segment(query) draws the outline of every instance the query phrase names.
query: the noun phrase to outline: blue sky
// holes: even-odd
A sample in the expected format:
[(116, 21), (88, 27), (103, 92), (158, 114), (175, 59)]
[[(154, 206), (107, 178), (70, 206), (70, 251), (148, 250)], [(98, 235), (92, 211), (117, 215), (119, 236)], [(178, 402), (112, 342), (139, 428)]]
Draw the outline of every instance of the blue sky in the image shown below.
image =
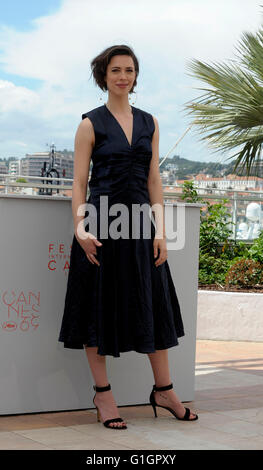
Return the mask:
[[(35, 18), (45, 15), (52, 15), (58, 10), (61, 4), (61, 0), (37, 0), (15, 0), (7, 1), (1, 0), (0, 2), (1, 8), (0, 25), (8, 26), (18, 31), (29, 31), (35, 28), (33, 22)], [(2, 68), (1, 70), (0, 78), (3, 80), (10, 80), (18, 86), (25, 86), (31, 89), (36, 89), (39, 84), (39, 80), (33, 79), (29, 77), (25, 77), (14, 74), (6, 73)]]
[[(0, 157), (24, 157), (26, 153), (48, 150), (46, 144), (54, 142), (57, 148), (73, 150), (75, 133), (82, 113), (99, 106), (107, 100), (107, 95), (97, 88), (90, 77), (90, 60), (109, 45), (124, 43), (130, 45), (138, 56), (140, 65), (135, 106), (151, 113), (157, 117), (160, 129), (160, 159), (168, 152), (189, 126), (191, 119), (183, 109), (184, 104), (191, 99), (198, 98), (203, 92), (195, 89), (205, 84), (189, 76), (186, 67), (187, 61), (194, 58), (210, 64), (224, 62), (235, 57), (237, 43), (244, 31), (256, 32), (262, 23), (262, 10), (260, 0), (197, 0), (147, 0), (143, 2), (136, 0), (102, 0), (98, 2), (94, 0), (12, 0), (0, 1)], [(226, 155), (214, 154), (205, 143), (201, 143), (197, 130), (192, 128), (172, 153), (194, 160), (226, 162)]]
[(26, 31), (32, 27), (31, 21), (40, 16), (45, 15), (51, 15), (58, 10), (61, 4), (61, 0), (45, 0), (41, 1), (31, 0), (11, 0), (9, 1), (1, 0), (0, 4), (1, 6), (1, 24), (12, 26), (21, 31)]

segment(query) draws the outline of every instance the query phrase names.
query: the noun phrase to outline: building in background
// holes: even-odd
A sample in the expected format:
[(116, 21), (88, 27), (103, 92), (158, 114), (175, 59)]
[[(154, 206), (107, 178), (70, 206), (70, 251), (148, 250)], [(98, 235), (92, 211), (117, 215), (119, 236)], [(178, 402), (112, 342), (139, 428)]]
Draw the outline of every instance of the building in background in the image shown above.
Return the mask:
[(8, 174), (13, 176), (14, 177), (10, 178), (10, 181), (15, 181), (17, 178), (19, 174), (20, 176), (21, 170), (21, 160), (19, 159), (15, 159), (17, 160), (13, 160), (9, 161)]
[[(21, 174), (27, 177), (28, 182), (33, 182), (34, 180), (29, 178), (31, 176), (41, 176), (42, 174), (41, 170), (43, 168), (45, 161), (48, 168), (50, 161), (50, 152), (38, 152), (33, 154), (26, 154), (25, 158), (21, 159)], [(73, 154), (69, 154), (65, 155), (63, 153), (55, 152), (54, 157), (54, 167), (58, 172), (61, 178), (73, 178), (74, 161)], [(65, 184), (71, 185), (73, 183), (64, 181), (64, 185)]]

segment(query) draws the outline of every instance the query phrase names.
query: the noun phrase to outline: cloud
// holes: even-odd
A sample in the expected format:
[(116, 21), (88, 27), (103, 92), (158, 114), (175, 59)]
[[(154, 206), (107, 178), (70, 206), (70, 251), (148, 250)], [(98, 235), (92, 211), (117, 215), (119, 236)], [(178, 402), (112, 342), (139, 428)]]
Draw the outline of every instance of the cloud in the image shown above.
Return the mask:
[[(258, 1), (234, 0), (210, 1), (206, 0), (156, 1), (125, 1), (65, 0), (56, 13), (34, 19), (30, 31), (19, 31), (5, 25), (0, 26), (0, 65), (5, 74), (39, 80), (38, 87), (33, 90), (16, 84), (10, 80), (0, 80), (0, 110), (5, 113), (6, 128), (12, 126), (13, 142), (26, 140), (20, 136), (21, 129), (13, 120), (15, 113), (19, 111), (20, 117), (35, 129), (36, 119), (41, 128), (36, 134), (32, 135), (34, 151), (37, 143), (42, 151), (43, 142), (49, 139), (47, 129), (56, 143), (72, 148), (76, 128), (82, 113), (101, 104), (99, 97), (108, 98), (94, 83), (91, 74), (90, 63), (93, 57), (110, 45), (125, 43), (132, 47), (139, 58), (140, 68), (135, 106), (152, 112), (159, 120), (161, 150), (166, 153), (174, 143), (174, 134), (181, 135), (190, 123), (182, 112), (184, 102), (199, 95), (193, 88), (201, 83), (187, 75), (186, 64), (189, 58), (196, 58), (209, 63), (233, 58), (237, 41), (243, 31), (256, 31), (261, 23), (262, 10)], [(189, 149), (189, 158), (197, 158), (193, 153), (196, 139), (190, 131), (180, 145), (186, 154)], [(2, 140), (2, 153), (9, 152), (11, 141), (7, 141), (6, 151)], [(205, 150), (199, 150), (203, 156)], [(8, 140), (9, 131), (5, 136)], [(30, 148), (32, 140), (28, 142)]]
[(33, 91), (25, 87), (19, 86), (15, 86), (12, 82), (4, 80), (0, 80), (0, 112), (8, 113), (8, 111), (15, 110), (25, 111), (27, 110), (32, 111), (33, 107), (35, 110), (40, 101), (39, 95)]

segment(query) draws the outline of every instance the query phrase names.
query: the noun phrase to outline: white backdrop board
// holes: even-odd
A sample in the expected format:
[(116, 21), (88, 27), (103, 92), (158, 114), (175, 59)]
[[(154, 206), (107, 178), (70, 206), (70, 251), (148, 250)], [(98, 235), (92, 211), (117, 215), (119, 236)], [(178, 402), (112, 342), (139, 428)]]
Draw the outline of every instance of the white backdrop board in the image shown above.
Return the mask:
[[(70, 247), (74, 231), (70, 198), (42, 196), (8, 195), (0, 195), (1, 230), (0, 245), (1, 254), (0, 273), (0, 415), (24, 413), (94, 408), (92, 400), (94, 395), (93, 380), (85, 351), (64, 348), (63, 343), (57, 342), (63, 313), (70, 254)], [(171, 204), (167, 213), (185, 209), (185, 244), (180, 250), (168, 250), (168, 261), (181, 308), (186, 336), (179, 338), (179, 345), (169, 349), (169, 359), (171, 367), (171, 375), (176, 392), (182, 401), (190, 401), (194, 399), (194, 383), (197, 305), (200, 204)], [(154, 381), (150, 362), (147, 355), (132, 351), (123, 353), (117, 358), (107, 356), (107, 364), (108, 376), (118, 406), (148, 403), (149, 397)], [(179, 226), (178, 233), (182, 232)]]

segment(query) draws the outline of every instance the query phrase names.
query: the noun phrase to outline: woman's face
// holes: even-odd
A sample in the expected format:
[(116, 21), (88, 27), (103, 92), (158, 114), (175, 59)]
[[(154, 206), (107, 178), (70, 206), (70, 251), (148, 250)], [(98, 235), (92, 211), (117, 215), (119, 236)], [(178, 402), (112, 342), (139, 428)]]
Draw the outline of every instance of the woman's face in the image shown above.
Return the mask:
[(108, 65), (106, 74), (105, 79), (107, 86), (108, 91), (118, 95), (123, 95), (128, 94), (132, 87), (136, 77), (135, 66), (132, 57), (127, 55), (114, 55), (111, 59)]

